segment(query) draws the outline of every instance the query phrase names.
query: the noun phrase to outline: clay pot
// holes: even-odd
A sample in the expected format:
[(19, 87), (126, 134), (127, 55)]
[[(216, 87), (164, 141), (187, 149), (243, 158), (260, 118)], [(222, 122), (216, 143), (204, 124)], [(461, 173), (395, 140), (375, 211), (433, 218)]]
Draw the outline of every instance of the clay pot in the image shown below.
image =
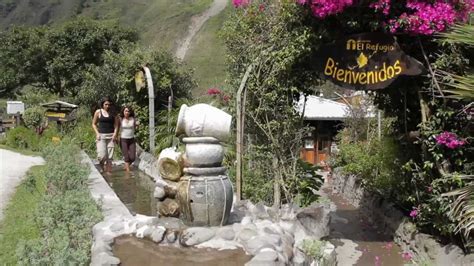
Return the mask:
[(167, 148), (162, 151), (159, 156), (158, 161), (158, 170), (162, 178), (173, 181), (178, 181), (182, 174), (182, 169), (184, 165), (181, 153), (177, 152), (172, 148)]
[(192, 176), (183, 176), (178, 185), (177, 199), (180, 207), (182, 218), (184, 223), (190, 226), (221, 226), (226, 224), (231, 210), (233, 199), (233, 190), (231, 182), (226, 175), (221, 175), (217, 176), (202, 176), (198, 177)]
[(209, 167), (220, 166), (222, 162), (224, 155), (224, 148), (220, 144), (218, 139), (211, 137), (189, 137), (181, 139), (185, 145), (185, 165), (193, 167)]
[(188, 107), (187, 105), (183, 104), (180, 109), (176, 129), (176, 135), (178, 136), (184, 134), (189, 137), (203, 137), (205, 136), (217, 138), (221, 141), (225, 141), (229, 138), (232, 116), (217, 108), (207, 104), (198, 104)]

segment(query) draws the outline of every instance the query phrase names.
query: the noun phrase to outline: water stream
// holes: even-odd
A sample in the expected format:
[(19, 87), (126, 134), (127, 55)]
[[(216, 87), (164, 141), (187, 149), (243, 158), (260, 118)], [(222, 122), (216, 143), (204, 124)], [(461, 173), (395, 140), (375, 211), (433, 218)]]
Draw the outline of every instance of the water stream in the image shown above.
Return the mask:
[(331, 214), (331, 218), (329, 241), (336, 246), (338, 265), (358, 265), (365, 266), (370, 265), (383, 266), (400, 266), (409, 263), (409, 261), (404, 261), (402, 257), (402, 251), (393, 241), (393, 236), (384, 234), (376, 225), (369, 223), (369, 219), (361, 214), (359, 210), (340, 196), (332, 193), (329, 189), (324, 189), (329, 198), (336, 206), (336, 211)]
[[(251, 256), (246, 255), (243, 249), (225, 250), (174, 247), (176, 246), (158, 244), (146, 239), (138, 239), (133, 236), (122, 236), (114, 239), (113, 251), (114, 255), (120, 259), (122, 266), (131, 265), (150, 266), (154, 265), (199, 266), (217, 266), (221, 265), (232, 266), (243, 265), (251, 259)], [(113, 168), (111, 175), (103, 175), (106, 180), (121, 200), (133, 214), (141, 214), (151, 216), (157, 215), (157, 201), (153, 196), (153, 192), (155, 185), (151, 178), (143, 172), (136, 170), (129, 173), (125, 172), (121, 167), (118, 166)]]
[(157, 201), (153, 196), (155, 185), (154, 181), (149, 176), (142, 172), (137, 170), (128, 173), (124, 171), (122, 167), (117, 166), (112, 169), (111, 175), (104, 175), (105, 179), (123, 203), (125, 204), (132, 214), (141, 214), (151, 216), (155, 216), (157, 213)]
[(160, 266), (164, 265), (177, 266), (239, 266), (243, 265), (251, 259), (251, 256), (245, 254), (242, 249), (226, 250), (219, 250), (207, 248), (191, 248), (193, 247), (183, 248), (156, 244), (151, 241), (144, 239), (140, 239), (130, 236), (123, 236), (115, 239), (113, 250), (114, 255), (120, 259), (122, 266), (133, 266), (137, 265), (144, 266)]

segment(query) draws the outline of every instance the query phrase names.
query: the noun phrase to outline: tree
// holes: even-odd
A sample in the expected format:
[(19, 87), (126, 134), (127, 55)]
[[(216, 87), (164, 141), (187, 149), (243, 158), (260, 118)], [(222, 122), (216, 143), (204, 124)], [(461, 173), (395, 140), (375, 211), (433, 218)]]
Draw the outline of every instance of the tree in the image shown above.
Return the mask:
[(42, 27), (15, 27), (0, 35), (0, 61), (5, 62), (0, 68), (0, 90), (4, 93), (11, 93), (25, 85), (31, 85), (41, 89), (45, 89), (57, 94), (61, 97), (77, 95), (79, 86), (84, 80), (83, 72), (91, 66), (101, 65), (103, 61), (103, 56), (106, 51), (118, 52), (121, 47), (131, 45), (139, 39), (135, 31), (119, 27), (115, 25), (84, 19), (78, 19), (52, 28)]

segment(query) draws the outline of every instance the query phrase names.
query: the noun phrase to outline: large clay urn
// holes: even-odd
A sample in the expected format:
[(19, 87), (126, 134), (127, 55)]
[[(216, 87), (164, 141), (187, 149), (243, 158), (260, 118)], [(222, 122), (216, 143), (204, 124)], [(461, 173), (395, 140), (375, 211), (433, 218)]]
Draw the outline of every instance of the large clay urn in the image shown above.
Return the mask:
[(177, 122), (176, 133), (177, 136), (184, 134), (189, 137), (213, 137), (221, 141), (225, 141), (229, 138), (232, 116), (217, 108), (207, 104), (197, 104), (189, 107), (185, 104), (183, 104), (180, 109)]
[(189, 167), (209, 167), (220, 166), (222, 162), (224, 155), (224, 148), (220, 143), (218, 139), (211, 137), (187, 137), (182, 139), (182, 141), (185, 145), (185, 165)]
[(178, 185), (177, 199), (180, 206), (182, 218), (184, 223), (190, 226), (221, 226), (226, 224), (231, 210), (233, 199), (233, 191), (232, 184), (226, 175), (219, 175), (217, 176), (186, 176), (182, 177)]

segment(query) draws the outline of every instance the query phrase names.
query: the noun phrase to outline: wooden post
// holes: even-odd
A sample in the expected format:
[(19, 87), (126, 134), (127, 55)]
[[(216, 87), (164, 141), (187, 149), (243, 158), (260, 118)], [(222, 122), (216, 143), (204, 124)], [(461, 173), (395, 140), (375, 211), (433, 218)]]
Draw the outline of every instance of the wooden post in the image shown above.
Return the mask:
[(378, 125), (378, 139), (380, 142), (381, 138), (381, 112), (379, 109), (377, 113)]
[[(280, 184), (281, 180), (280, 171), (277, 170), (276, 175), (274, 178), (274, 194), (273, 200), (274, 202), (273, 207), (277, 209), (279, 209), (281, 200), (281, 188)], [(272, 166), (274, 169), (278, 169), (278, 161), (277, 157), (274, 157), (272, 161)]]
[[(237, 93), (237, 102), (236, 106), (237, 110), (237, 128), (236, 151), (237, 162), (236, 177), (236, 192), (237, 200), (241, 200), (242, 198), (242, 148), (244, 137), (243, 139), (244, 133), (244, 119), (245, 115), (244, 108), (242, 105), (242, 94), (245, 89), (246, 82), (251, 71), (253, 67), (252, 63), (247, 69), (242, 80)], [(247, 95), (244, 93), (244, 97)], [(243, 101), (245, 102), (245, 98)]]

